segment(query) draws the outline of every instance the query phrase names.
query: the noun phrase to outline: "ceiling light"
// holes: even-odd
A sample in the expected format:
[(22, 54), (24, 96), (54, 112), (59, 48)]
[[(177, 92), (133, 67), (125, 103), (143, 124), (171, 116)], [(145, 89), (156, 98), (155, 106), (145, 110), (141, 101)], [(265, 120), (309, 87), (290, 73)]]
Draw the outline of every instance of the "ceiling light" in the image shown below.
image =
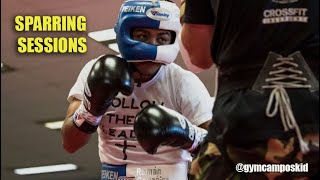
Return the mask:
[(59, 172), (63, 171), (67, 171), (76, 170), (78, 167), (76, 165), (72, 164), (62, 164), (58, 165), (51, 165), (45, 166), (33, 167), (25, 168), (15, 169), (14, 172), (15, 174), (22, 175), (40, 174), (45, 173)]
[(2, 62), (1, 63), (1, 73), (8, 72), (14, 70), (13, 68), (7, 65)]
[(118, 45), (115, 43), (110, 43), (112, 44), (108, 44), (108, 47), (114, 51), (118, 53), (119, 53)]
[(62, 126), (64, 122), (64, 120), (60, 121), (56, 121), (48, 122), (44, 123), (44, 126), (47, 128), (55, 130), (57, 129), (61, 129)]
[(99, 42), (114, 40), (116, 39), (116, 35), (113, 28), (109, 29), (98, 31), (90, 32), (89, 31), (88, 36), (95, 40)]

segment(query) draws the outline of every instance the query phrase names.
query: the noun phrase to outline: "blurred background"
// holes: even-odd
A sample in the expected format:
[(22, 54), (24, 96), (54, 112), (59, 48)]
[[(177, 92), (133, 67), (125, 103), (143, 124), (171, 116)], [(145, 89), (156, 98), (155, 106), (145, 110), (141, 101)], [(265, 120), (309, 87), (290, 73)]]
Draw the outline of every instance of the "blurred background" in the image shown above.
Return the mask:
[[(1, 179), (10, 180), (100, 180), (100, 164), (98, 156), (97, 135), (93, 136), (89, 144), (74, 154), (68, 154), (63, 150), (61, 141), (60, 128), (65, 115), (68, 104), (66, 99), (70, 89), (73, 85), (81, 69), (89, 60), (106, 53), (117, 54), (112, 48), (108, 48), (106, 44), (113, 44), (114, 40), (99, 42), (95, 40), (96, 32), (102, 33), (107, 29), (111, 29), (115, 23), (118, 11), (123, 0), (54, 0), (1, 0), (1, 9)], [(82, 15), (87, 17), (87, 32), (17, 32), (14, 27), (15, 23), (14, 18), (18, 15)], [(62, 54), (43, 54), (20, 54), (17, 50), (17, 41), (18, 37), (86, 37), (88, 50), (83, 54), (70, 53)], [(61, 165), (67, 164), (70, 169), (59, 172), (23, 175), (17, 169), (42, 166)], [(212, 82), (214, 74), (212, 69), (198, 75), (213, 97), (215, 88)], [(175, 62), (185, 68), (180, 55)], [(174, 0), (179, 6), (181, 0)], [(91, 33), (91, 38), (87, 35)]]

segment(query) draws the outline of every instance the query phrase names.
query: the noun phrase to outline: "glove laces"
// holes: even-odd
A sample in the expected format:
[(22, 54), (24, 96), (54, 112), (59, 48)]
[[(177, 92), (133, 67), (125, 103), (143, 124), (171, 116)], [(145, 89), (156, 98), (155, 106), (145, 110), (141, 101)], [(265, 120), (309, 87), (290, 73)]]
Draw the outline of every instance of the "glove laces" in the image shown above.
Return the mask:
[(305, 153), (309, 151), (308, 144), (303, 139), (300, 129), (299, 125), (297, 123), (293, 113), (290, 101), (290, 97), (289, 97), (285, 88), (307, 88), (307, 89), (311, 88), (311, 85), (307, 83), (308, 79), (303, 76), (303, 71), (299, 70), (299, 65), (294, 62), (294, 58), (290, 57), (277, 57), (275, 62), (272, 66), (273, 70), (269, 71), (269, 78), (265, 79), (268, 84), (261, 87), (264, 89), (273, 89), (271, 91), (266, 109), (266, 115), (269, 117), (274, 117), (280, 110), (280, 115), (283, 126), (285, 132), (294, 128), (297, 135), (302, 153)]

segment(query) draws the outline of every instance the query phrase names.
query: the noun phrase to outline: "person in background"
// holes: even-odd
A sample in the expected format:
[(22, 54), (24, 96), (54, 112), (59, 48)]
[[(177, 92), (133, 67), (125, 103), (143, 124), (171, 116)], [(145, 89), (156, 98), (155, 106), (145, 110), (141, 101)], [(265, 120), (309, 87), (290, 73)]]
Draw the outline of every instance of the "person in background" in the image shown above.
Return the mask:
[[(213, 121), (210, 125), (206, 142), (201, 146), (199, 154), (192, 164), (191, 171), (191, 179), (199, 179), (204, 180), (213, 179), (280, 179), (304, 179), (313, 178), (318, 174), (319, 154), (319, 54), (319, 0), (262, 0), (258, 1), (244, 0), (239, 1), (227, 0), (222, 1), (218, 0), (185, 0), (181, 5), (182, 13), (181, 50), (185, 63), (190, 70), (197, 73), (207, 69), (214, 65), (218, 70), (218, 87), (216, 99), (213, 111)], [(283, 173), (276, 172), (246, 173), (237, 173), (236, 168), (238, 163), (249, 164), (272, 164), (299, 165)], [(307, 166), (308, 170), (300, 171)]]

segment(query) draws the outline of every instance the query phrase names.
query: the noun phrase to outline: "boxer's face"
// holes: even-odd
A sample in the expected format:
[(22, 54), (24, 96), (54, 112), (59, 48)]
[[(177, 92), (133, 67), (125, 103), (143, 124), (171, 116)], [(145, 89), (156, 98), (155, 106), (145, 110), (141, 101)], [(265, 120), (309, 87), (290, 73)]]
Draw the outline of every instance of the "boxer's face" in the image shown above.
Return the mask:
[[(163, 45), (167, 45), (171, 43), (172, 37), (171, 31), (158, 29), (142, 28), (137, 28), (132, 31), (132, 38), (135, 40), (139, 41), (158, 46)], [(150, 80), (155, 74), (158, 71), (162, 64), (153, 62), (147, 62), (149, 61), (144, 62), (132, 62), (140, 73), (136, 72), (133, 73), (133, 75), (134, 79), (138, 79), (142, 82), (144, 82)]]
[(172, 37), (171, 32), (167, 30), (156, 29), (144, 28), (135, 28), (132, 32), (132, 38), (135, 40), (158, 46), (161, 45), (166, 45), (170, 44)]

